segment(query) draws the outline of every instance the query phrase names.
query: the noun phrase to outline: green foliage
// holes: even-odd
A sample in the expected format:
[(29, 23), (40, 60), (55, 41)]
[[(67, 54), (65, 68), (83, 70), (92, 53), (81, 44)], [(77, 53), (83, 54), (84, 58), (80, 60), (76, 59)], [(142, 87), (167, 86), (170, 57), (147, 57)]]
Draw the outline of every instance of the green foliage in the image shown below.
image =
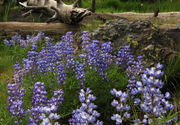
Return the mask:
[(8, 69), (12, 69), (13, 64), (18, 61), (23, 60), (21, 59), (25, 57), (28, 50), (29, 49), (23, 49), (22, 47), (18, 46), (9, 47), (5, 46), (3, 42), (0, 42), (0, 49), (1, 47), (0, 52), (0, 73), (3, 72)]
[(178, 117), (178, 115), (180, 112), (173, 112), (173, 110), (171, 110), (166, 116), (164, 115), (157, 119), (156, 120), (156, 125), (161, 125), (167, 121), (168, 121), (176, 117)]
[(168, 64), (166, 68), (166, 72), (165, 70), (166, 74), (166, 77), (167, 79), (173, 76), (175, 76), (175, 77), (180, 75), (179, 72), (180, 74), (180, 53), (178, 54), (177, 54), (173, 57), (171, 59)]
[[(96, 0), (96, 8), (97, 12), (125, 12), (129, 11), (140, 12), (152, 12), (157, 8), (161, 9), (160, 10), (160, 12), (176, 11), (180, 11), (179, 4), (180, 6), (180, 1), (178, 0), (172, 0), (174, 1), (168, 0), (156, 0), (153, 2), (149, 2), (146, 0), (142, 1), (138, 0)], [(89, 8), (91, 4), (91, 0), (83, 0), (83, 7), (88, 8)], [(151, 1), (153, 0), (149, 0)]]
[[(48, 96), (50, 99), (55, 89), (62, 88), (65, 94), (63, 95), (64, 99), (63, 104), (59, 111), (59, 112), (61, 116), (61, 123), (66, 124), (67, 124), (67, 121), (71, 116), (72, 111), (80, 106), (79, 99), (79, 91), (80, 89), (78, 80), (76, 80), (75, 73), (71, 71), (66, 71), (68, 72), (67, 76), (66, 83), (63, 87), (58, 85), (57, 80), (57, 74), (52, 73), (48, 73), (45, 75), (41, 74), (36, 71), (32, 71), (25, 75), (23, 82), (23, 87), (24, 85), (26, 95), (23, 97), (24, 101), (24, 109), (28, 109), (31, 105), (34, 84), (38, 81), (44, 82), (48, 93)], [(98, 99), (94, 102), (98, 105), (100, 105), (98, 109), (97, 110), (102, 113), (101, 114), (101, 119), (108, 122), (108, 123), (112, 123), (111, 119), (108, 117), (112, 115), (115, 110), (111, 105), (111, 102), (113, 98), (110, 93), (111, 88), (123, 89), (127, 84), (128, 79), (125, 72), (119, 72), (117, 66), (112, 66), (108, 71), (108, 75), (109, 81), (102, 81), (102, 80), (95, 71), (91, 71), (87, 67), (86, 72), (86, 81), (87, 87), (91, 88), (93, 90), (94, 94)], [(2, 73), (7, 71), (8, 68), (11, 72), (10, 71), (11, 75), (9, 74), (4, 78), (0, 78), (0, 90), (2, 90), (0, 94), (3, 94), (3, 96), (0, 100), (0, 107), (2, 112), (0, 114), (0, 124), (13, 124), (13, 121), (16, 121), (16, 118), (13, 117), (7, 109), (7, 102), (8, 95), (6, 85), (6, 79), (11, 77), (12, 76), (13, 64), (19, 61), (21, 62), (24, 57), (25, 59), (28, 49), (29, 51), (30, 47), (24, 49), (18, 45), (11, 47), (6, 47), (3, 42), (2, 44), (1, 42), (1, 49), (2, 47), (0, 54), (0, 70)], [(22, 124), (27, 124), (27, 119), (22, 119)], [(43, 42), (38, 45), (40, 49), (44, 44)], [(8, 116), (12, 116), (10, 117), (8, 119)], [(11, 59), (7, 59), (5, 58), (10, 58)], [(29, 115), (31, 114), (27, 114), (27, 116)]]
[[(61, 118), (61, 123), (66, 124), (67, 121), (71, 116), (72, 111), (80, 106), (79, 99), (79, 92), (80, 88), (78, 80), (76, 80), (75, 73), (71, 71), (71, 72), (66, 71), (68, 72), (66, 83), (63, 87), (59, 86), (56, 79), (57, 79), (56, 75), (52, 73), (49, 73), (45, 75), (43, 75), (37, 72), (32, 72), (26, 75), (23, 85), (26, 90), (26, 94), (24, 98), (25, 107), (24, 108), (26, 109), (31, 106), (31, 99), (33, 90), (33, 86), (35, 82), (40, 81), (45, 83), (49, 99), (52, 95), (54, 89), (62, 88), (64, 92), (64, 99), (63, 104), (60, 109), (59, 111)], [(128, 79), (125, 72), (121, 72), (117, 71), (119, 70), (117, 66), (113, 66), (109, 69), (108, 74), (108, 78), (111, 80), (106, 81), (102, 81), (101, 77), (94, 71), (90, 71), (89, 69), (86, 69), (86, 86), (92, 89), (94, 94), (97, 98), (95, 102), (95, 104), (99, 105), (98, 110), (101, 114), (101, 119), (102, 119), (108, 123), (110, 123), (113, 121), (108, 117), (112, 115), (115, 110), (111, 105), (111, 100), (112, 102), (113, 98), (110, 93), (111, 88), (116, 88), (121, 90), (127, 85), (128, 81)], [(32, 74), (37, 77), (32, 77), (31, 78)]]
[[(53, 93), (52, 93), (54, 89), (62, 88), (64, 91), (64, 101), (62, 106), (59, 111), (61, 118), (61, 124), (67, 124), (67, 119), (71, 118), (71, 112), (80, 106), (78, 99), (79, 86), (78, 82), (75, 77), (75, 73), (67, 71), (68, 72), (67, 77), (66, 84), (62, 87), (58, 85), (57, 80), (57, 76), (53, 73), (49, 73), (45, 75), (40, 74), (35, 71), (33, 71), (28, 74), (27, 73), (23, 82), (23, 85), (26, 90), (26, 94), (24, 98), (24, 108), (26, 109), (31, 106), (31, 99), (33, 90), (33, 86), (35, 82), (40, 81), (45, 83), (49, 99)], [(93, 90), (93, 94), (97, 97), (95, 104), (99, 106), (97, 110), (101, 113), (100, 119), (109, 124), (114, 124), (110, 117), (116, 110), (111, 106), (111, 102), (113, 98), (109, 91), (114, 88), (121, 90), (123, 90), (128, 83), (128, 79), (125, 72), (119, 72), (118, 66), (114, 65), (107, 71), (108, 75), (109, 81), (102, 81), (102, 80), (95, 71), (91, 71), (88, 69), (86, 69), (86, 85)], [(16, 119), (12, 117), (12, 116), (7, 109), (7, 99), (8, 97), (6, 85), (6, 79), (11, 77), (13, 68), (12, 66), (15, 62), (20, 61), (25, 57), (29, 48), (24, 49), (17, 45), (13, 47), (6, 47), (1, 41), (0, 46), (1, 47), (0, 54), (0, 96), (1, 94), (0, 101), (0, 124), (4, 125), (8, 125), (12, 124)], [(173, 59), (172, 63), (170, 63), (166, 69), (166, 78), (168, 79), (171, 77), (178, 76), (180, 69), (180, 58), (178, 57)], [(160, 123), (167, 120), (172, 118), (178, 115), (178, 112), (171, 112), (166, 116), (162, 116), (161, 119), (157, 119), (157, 122)], [(138, 118), (141, 114), (140, 110), (134, 106), (132, 100), (128, 100), (129, 105), (133, 107), (133, 118)], [(23, 119), (22, 125), (28, 124), (27, 121)], [(41, 49), (44, 43), (43, 42), (38, 45)], [(6, 75), (1, 75), (5, 72)], [(8, 69), (10, 70), (8, 73)]]
[(179, 90), (180, 90), (179, 84), (180, 76), (179, 78), (180, 74), (180, 54), (176, 54), (175, 56), (171, 58), (171, 59), (167, 65), (167, 67), (165, 69), (165, 74), (166, 72), (165, 76), (166, 86), (168, 87), (165, 87), (171, 90), (171, 91), (175, 92)]
[(7, 3), (4, 8), (2, 18), (3, 23), (4, 22), (8, 21), (8, 17), (11, 6), (11, 4), (9, 3)]

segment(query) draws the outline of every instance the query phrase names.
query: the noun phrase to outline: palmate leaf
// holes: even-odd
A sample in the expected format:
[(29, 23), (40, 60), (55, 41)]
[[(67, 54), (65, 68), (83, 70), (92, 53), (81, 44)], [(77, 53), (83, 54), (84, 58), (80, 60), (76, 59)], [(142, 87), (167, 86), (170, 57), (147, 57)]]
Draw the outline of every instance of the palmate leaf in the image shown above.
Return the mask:
[(175, 110), (170, 110), (170, 112), (168, 114), (164, 115), (160, 116), (162, 117), (157, 118), (157, 124), (161, 124), (159, 125), (164, 124), (168, 121), (171, 120), (176, 117), (178, 117), (178, 115), (180, 112), (180, 111), (176, 112), (173, 111)]

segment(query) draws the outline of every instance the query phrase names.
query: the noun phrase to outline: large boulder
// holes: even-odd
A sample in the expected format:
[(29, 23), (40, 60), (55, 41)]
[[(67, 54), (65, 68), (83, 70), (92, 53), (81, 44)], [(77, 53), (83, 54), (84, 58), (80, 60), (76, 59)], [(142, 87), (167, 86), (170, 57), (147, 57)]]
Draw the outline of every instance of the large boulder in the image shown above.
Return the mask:
[[(133, 52), (135, 56), (141, 55), (145, 57), (146, 62), (150, 64), (158, 62), (166, 62), (177, 53), (177, 51), (180, 46), (177, 46), (180, 41), (175, 41), (171, 38), (169, 36), (167, 31), (163, 30), (160, 29), (156, 27), (149, 21), (144, 21), (140, 20), (130, 21), (126, 19), (116, 19), (118, 20), (113, 20), (108, 22), (103, 26), (94, 31), (94, 38), (103, 41), (110, 41), (112, 42), (114, 47), (117, 49), (122, 46), (127, 44), (131, 45)], [(180, 32), (176, 32), (179, 33), (180, 36)]]

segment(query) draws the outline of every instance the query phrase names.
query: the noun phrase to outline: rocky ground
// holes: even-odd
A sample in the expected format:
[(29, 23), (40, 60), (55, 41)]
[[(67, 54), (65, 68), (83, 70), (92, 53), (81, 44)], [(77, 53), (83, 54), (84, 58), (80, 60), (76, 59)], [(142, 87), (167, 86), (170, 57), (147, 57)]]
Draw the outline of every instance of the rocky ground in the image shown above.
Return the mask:
[(113, 44), (113, 46), (117, 47), (125, 45), (130, 44), (133, 50), (135, 55), (141, 55), (145, 57), (146, 57), (147, 64), (148, 63), (156, 63), (160, 61), (167, 62), (172, 56), (177, 55), (175, 54), (179, 52), (179, 41), (177, 41), (173, 40), (173, 38), (169, 36), (167, 31), (166, 30), (162, 30), (157, 27), (154, 26), (150, 21), (146, 20), (135, 20), (121, 19), (117, 19), (115, 20), (109, 21), (103, 26), (94, 31), (94, 38), (103, 41), (111, 41)]
[(84, 22), (88, 22), (93, 20), (94, 19), (98, 19), (103, 21), (106, 22), (105, 24), (100, 26), (95, 32), (94, 34), (95, 38), (104, 41), (112, 41), (114, 45), (114, 46), (118, 46), (125, 45), (129, 43), (133, 46), (131, 47), (134, 48), (134, 52), (138, 55), (139, 54), (144, 55), (148, 57), (147, 62), (151, 63), (152, 62), (164, 61), (165, 62), (175, 55), (180, 52), (180, 12), (175, 12), (161, 13), (160, 12), (158, 17), (153, 17), (153, 13), (139, 13), (128, 12), (124, 13), (97, 13), (85, 19)]
[[(95, 32), (95, 37), (98, 39), (106, 41), (111, 41), (116, 45), (124, 45), (130, 42), (135, 49), (136, 47), (136, 53), (141, 54), (146, 54), (147, 56), (147, 52), (152, 51), (149, 56), (152, 60), (157, 59), (157, 54), (161, 54), (164, 58), (169, 58), (169, 56), (175, 53), (180, 51), (179, 49), (180, 47), (180, 12), (175, 12), (159, 13), (158, 17), (153, 17), (153, 13), (142, 13), (126, 12), (124, 13), (95, 13), (90, 16), (86, 17), (81, 23), (79, 26), (82, 27), (92, 27), (92, 25), (96, 25), (96, 28), (99, 27)], [(8, 21), (23, 22), (46, 22), (44, 21), (48, 19), (44, 15), (41, 19), (38, 14), (33, 14), (27, 17), (22, 17), (23, 11), (19, 10), (15, 10), (17, 11), (10, 10)], [(63, 29), (67, 28), (63, 26)]]
[(129, 12), (126, 12), (122, 13), (99, 13), (93, 14), (93, 15), (86, 18), (86, 19), (94, 17), (94, 16), (101, 17), (101, 19), (107, 20), (111, 18), (127, 18), (129, 20), (148, 20), (150, 21), (157, 26), (161, 28), (165, 29), (180, 28), (180, 12), (165, 12), (159, 13), (158, 17), (153, 17), (153, 13), (139, 13)]

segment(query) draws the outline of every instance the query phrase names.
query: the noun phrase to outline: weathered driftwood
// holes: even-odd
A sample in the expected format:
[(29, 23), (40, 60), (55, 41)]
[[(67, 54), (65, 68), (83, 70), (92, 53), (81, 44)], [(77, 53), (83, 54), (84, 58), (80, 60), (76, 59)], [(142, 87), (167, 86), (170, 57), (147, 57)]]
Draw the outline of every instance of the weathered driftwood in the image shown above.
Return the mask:
[(39, 32), (43, 32), (47, 34), (64, 34), (69, 31), (73, 31), (74, 32), (78, 31), (79, 27), (78, 25), (74, 26), (62, 23), (49, 23), (51, 24), (45, 23), (35, 23), (19, 22), (0, 22), (0, 31), (5, 33), (7, 34), (11, 34), (19, 32), (26, 34), (30, 34)]
[(89, 9), (79, 8), (77, 7), (78, 5), (79, 0), (76, 0), (72, 5), (68, 5), (63, 2), (61, 1), (63, 0), (28, 0), (28, 1), (21, 3), (21, 2), (19, 3), (27, 12), (22, 15), (25, 16), (31, 14), (29, 13), (36, 12), (40, 12), (42, 14), (46, 14), (47, 16), (51, 16), (47, 21), (48, 23), (57, 20), (63, 23), (72, 24), (76, 24), (80, 22), (85, 17), (91, 14), (91, 11), (87, 10)]

